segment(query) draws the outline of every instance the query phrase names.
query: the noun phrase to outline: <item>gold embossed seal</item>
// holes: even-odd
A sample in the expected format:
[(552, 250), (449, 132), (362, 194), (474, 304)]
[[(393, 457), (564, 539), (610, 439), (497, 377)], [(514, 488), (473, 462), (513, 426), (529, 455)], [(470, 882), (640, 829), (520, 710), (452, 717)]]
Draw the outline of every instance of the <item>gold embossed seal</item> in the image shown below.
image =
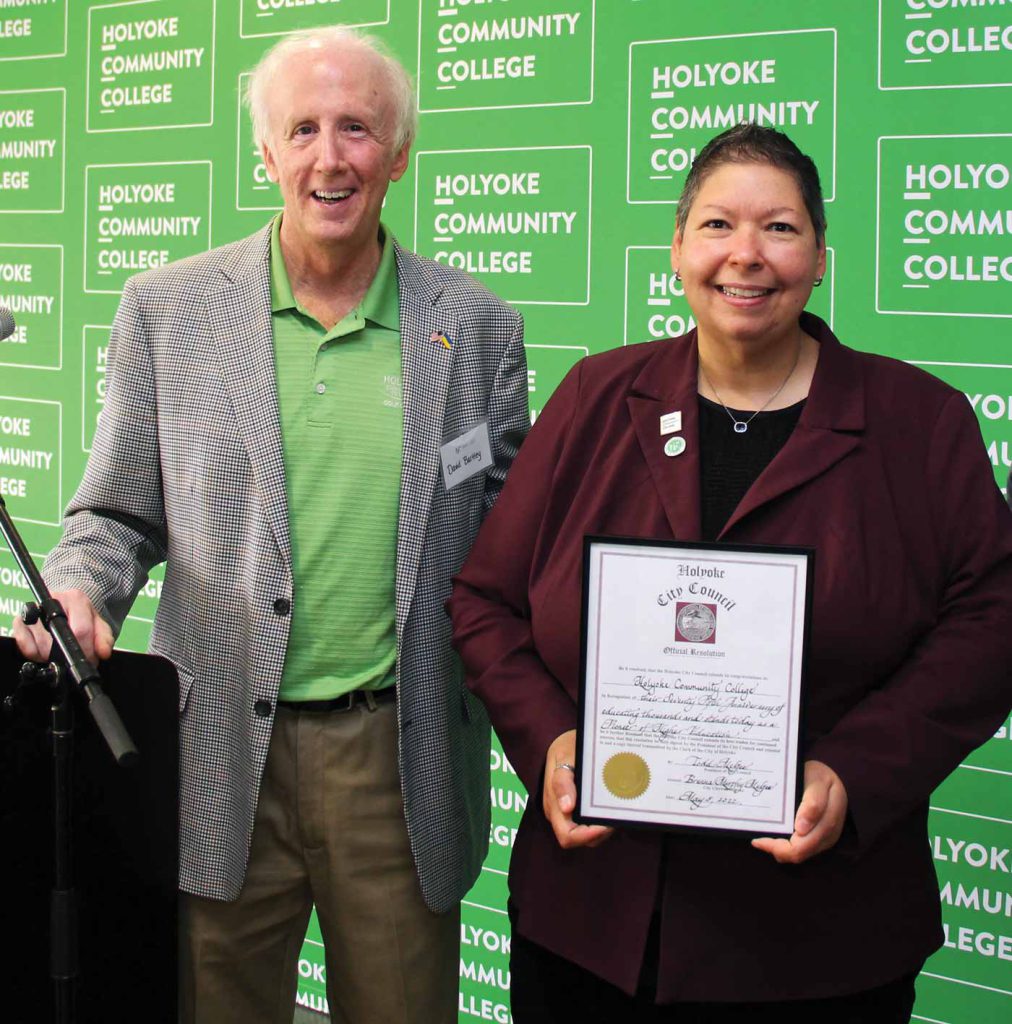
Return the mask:
[(634, 799), (642, 795), (648, 788), (650, 781), (650, 770), (645, 760), (637, 754), (630, 752), (621, 752), (610, 756), (604, 765), (602, 773), (605, 786), (613, 795), (622, 799)]

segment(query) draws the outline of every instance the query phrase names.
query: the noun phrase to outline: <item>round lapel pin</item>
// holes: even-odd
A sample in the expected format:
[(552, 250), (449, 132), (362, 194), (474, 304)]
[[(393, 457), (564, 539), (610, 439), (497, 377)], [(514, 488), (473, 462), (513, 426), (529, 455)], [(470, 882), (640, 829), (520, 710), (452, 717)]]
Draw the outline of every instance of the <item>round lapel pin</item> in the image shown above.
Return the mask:
[(686, 447), (686, 443), (684, 438), (680, 436), (672, 437), (665, 443), (664, 450), (665, 454), (670, 457), (677, 456), (683, 453)]

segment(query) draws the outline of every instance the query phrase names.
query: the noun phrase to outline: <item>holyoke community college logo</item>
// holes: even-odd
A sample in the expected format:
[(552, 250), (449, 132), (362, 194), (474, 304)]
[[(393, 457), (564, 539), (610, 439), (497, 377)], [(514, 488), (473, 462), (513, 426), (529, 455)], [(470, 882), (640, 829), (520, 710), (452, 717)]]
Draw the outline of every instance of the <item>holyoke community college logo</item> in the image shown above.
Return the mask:
[(717, 605), (694, 602), (676, 602), (675, 637), (676, 641), (696, 643), (715, 643), (715, 636)]

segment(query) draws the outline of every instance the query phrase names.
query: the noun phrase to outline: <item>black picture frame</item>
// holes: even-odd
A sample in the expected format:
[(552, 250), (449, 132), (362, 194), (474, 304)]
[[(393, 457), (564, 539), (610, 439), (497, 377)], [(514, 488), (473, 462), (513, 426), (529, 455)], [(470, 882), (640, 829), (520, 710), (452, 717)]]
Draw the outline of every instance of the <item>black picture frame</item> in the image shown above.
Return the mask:
[(575, 772), (577, 783), (577, 800), (572, 819), (582, 824), (721, 837), (733, 837), (745, 840), (763, 836), (788, 838), (793, 832), (774, 829), (752, 830), (666, 822), (647, 822), (623, 819), (619, 816), (603, 817), (585, 813), (583, 807), (583, 788), (580, 784), (583, 775), (585, 734), (584, 724), (588, 681), (589, 575), (593, 545), (601, 544), (648, 548), (678, 549), (686, 551), (724, 555), (730, 552), (780, 554), (803, 558), (805, 563), (805, 589), (798, 715), (798, 742), (796, 750), (794, 811), (799, 806), (803, 792), (804, 774), (804, 735), (808, 682), (813, 593), (815, 577), (815, 548), (802, 546), (724, 543), (716, 543), (594, 534), (584, 536), (582, 572), (580, 655), (577, 742)]

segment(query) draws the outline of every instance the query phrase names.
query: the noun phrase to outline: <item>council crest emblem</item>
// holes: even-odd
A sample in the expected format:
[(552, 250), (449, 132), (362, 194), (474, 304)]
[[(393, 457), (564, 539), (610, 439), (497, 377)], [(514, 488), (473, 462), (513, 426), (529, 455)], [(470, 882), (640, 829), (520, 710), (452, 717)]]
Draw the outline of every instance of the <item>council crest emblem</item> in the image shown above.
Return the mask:
[(675, 632), (676, 641), (695, 643), (715, 643), (715, 638), (717, 605), (695, 602), (677, 602), (676, 607)]

